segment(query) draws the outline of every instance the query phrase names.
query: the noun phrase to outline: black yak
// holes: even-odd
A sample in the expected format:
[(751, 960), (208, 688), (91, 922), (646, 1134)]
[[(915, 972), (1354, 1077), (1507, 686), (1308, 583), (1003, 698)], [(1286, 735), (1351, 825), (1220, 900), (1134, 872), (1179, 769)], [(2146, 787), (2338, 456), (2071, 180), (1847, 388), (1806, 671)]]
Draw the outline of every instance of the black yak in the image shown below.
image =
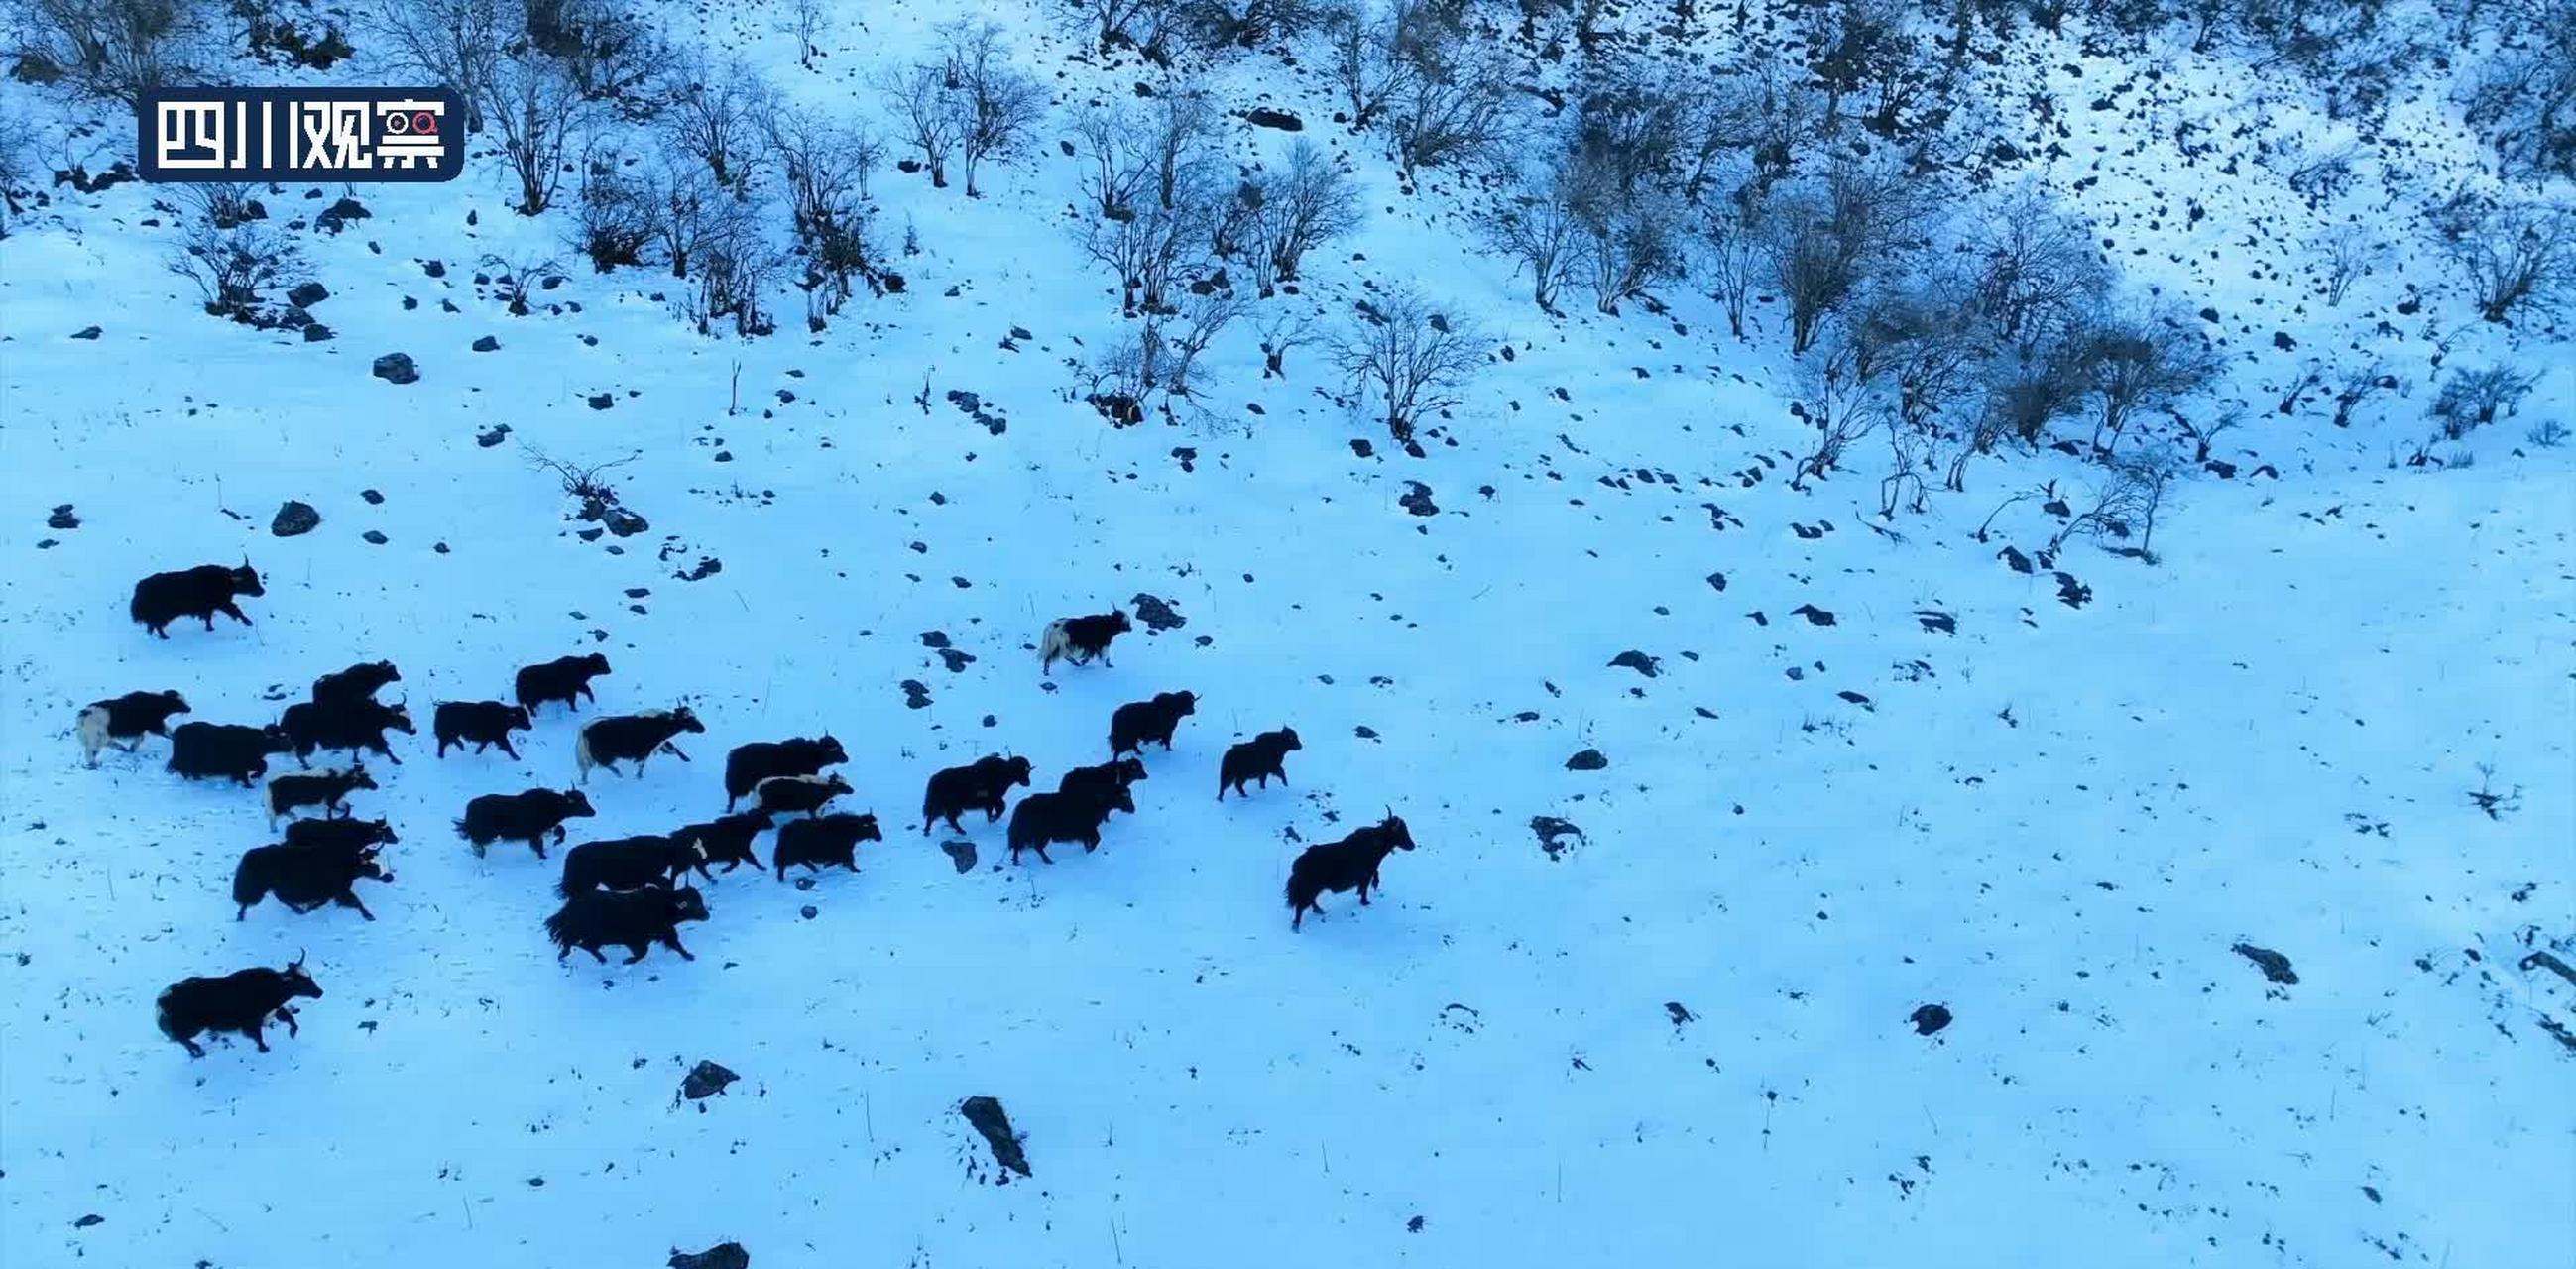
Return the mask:
[(964, 831), (958, 819), (965, 810), (984, 809), (988, 824), (999, 819), (1006, 806), (1007, 790), (1014, 785), (1030, 787), (1034, 770), (1027, 758), (986, 755), (971, 764), (937, 771), (929, 780), (925, 790), (923, 835), (928, 835), (935, 821), (945, 818), (954, 832)]
[(514, 685), (517, 703), (532, 712), (546, 702), (561, 701), (577, 713), (577, 699), (584, 698), (597, 701), (589, 683), (592, 678), (610, 673), (610, 664), (604, 654), (592, 653), (581, 656), (565, 656), (546, 663), (524, 667), (517, 672)]
[(810, 817), (818, 815), (821, 807), (840, 795), (854, 792), (853, 788), (840, 774), (825, 775), (777, 776), (764, 780), (752, 791), (756, 809), (771, 816), (782, 816), (802, 812)]
[(285, 845), (351, 851), (371, 846), (399, 843), (399, 838), (386, 819), (361, 821), (353, 818), (292, 820), (286, 826), (284, 836)]
[(171, 731), (172, 750), (167, 769), (191, 780), (219, 776), (233, 779), (247, 789), (267, 773), (267, 756), (291, 752), (294, 743), (280, 726), (257, 727), (189, 721)]
[(595, 816), (595, 810), (582, 792), (536, 788), (513, 794), (492, 794), (475, 797), (466, 806), (464, 816), (454, 823), (458, 833), (470, 843), (478, 857), (484, 855), (489, 845), (496, 840), (519, 840), (527, 842), (540, 860), (546, 858), (545, 837), (550, 831), (558, 844), (566, 839), (565, 819)]
[(532, 731), (533, 721), (529, 707), (494, 701), (461, 702), (449, 701), (437, 703), (433, 715), (433, 733), (437, 743), (436, 757), (442, 758), (451, 745), (474, 744), (478, 754), (495, 745), (514, 760), (520, 756), (510, 742), (510, 731)]
[(1109, 613), (1057, 619), (1046, 626), (1041, 639), (1042, 674), (1051, 676), (1051, 667), (1058, 659), (1067, 659), (1077, 665), (1087, 664), (1096, 657), (1113, 667), (1106, 655), (1115, 636), (1133, 629), (1129, 617), (1120, 609)]
[(234, 602), (237, 597), (259, 597), (265, 594), (259, 577), (246, 560), (239, 568), (208, 563), (191, 569), (151, 574), (136, 584), (129, 607), (130, 617), (166, 641), (166, 626), (183, 615), (202, 618), (206, 630), (212, 631), (214, 614), (221, 612), (248, 626), (252, 622)]
[(1228, 786), (1239, 795), (1245, 795), (1245, 782), (1258, 780), (1258, 787), (1266, 788), (1268, 778), (1277, 777), (1285, 786), (1284, 754), (1302, 749), (1302, 743), (1292, 728), (1262, 733), (1249, 740), (1230, 746), (1221, 758), (1218, 800), (1222, 801)]
[(271, 777), (267, 786), (270, 824), (273, 829), (277, 819), (305, 806), (322, 806), (326, 816), (347, 813), (345, 799), (350, 792), (358, 790), (379, 790), (379, 786), (360, 763), (344, 771), (326, 771), (310, 775), (288, 774)]
[(684, 827), (670, 834), (675, 840), (693, 845), (709, 864), (724, 863), (726, 874), (747, 863), (757, 871), (765, 868), (752, 849), (754, 839), (773, 823), (767, 813), (756, 810), (725, 815), (714, 820)]
[(631, 965), (643, 959), (653, 943), (660, 941), (688, 961), (696, 958), (681, 943), (677, 929), (681, 922), (708, 920), (708, 910), (699, 891), (689, 886), (670, 890), (651, 888), (628, 892), (596, 891), (573, 895), (544, 924), (545, 933), (558, 949), (558, 962), (563, 961), (574, 947), (583, 948), (604, 964), (603, 945), (622, 945), (632, 953), (624, 963)]
[(1068, 770), (1060, 779), (1058, 793), (1079, 794), (1099, 800), (1108, 801), (1112, 790), (1127, 790), (1134, 783), (1147, 778), (1144, 766), (1138, 758), (1128, 757), (1095, 766), (1079, 767)]
[(401, 674), (391, 661), (355, 664), (344, 670), (324, 675), (316, 679), (311, 688), (310, 701), (320, 704), (374, 699), (376, 693), (387, 685), (401, 681)]
[(1323, 912), (1317, 901), (1322, 893), (1358, 890), (1361, 905), (1368, 906), (1370, 889), (1380, 886), (1378, 872), (1389, 851), (1416, 849), (1404, 820), (1390, 813), (1383, 822), (1358, 829), (1339, 841), (1310, 846), (1294, 860), (1285, 895), (1292, 912), (1292, 930), (1300, 928), (1304, 911)]
[(778, 881), (785, 881), (788, 867), (798, 865), (817, 873), (823, 865), (836, 864), (856, 873), (855, 846), (861, 841), (884, 841), (875, 815), (838, 813), (831, 816), (804, 820), (792, 820), (780, 825), (773, 849), (773, 865)]
[(1159, 693), (1149, 701), (1124, 704), (1112, 713), (1109, 738), (1112, 758), (1131, 752), (1141, 754), (1144, 743), (1159, 742), (1166, 751), (1171, 749), (1173, 735), (1181, 719), (1195, 713), (1195, 693), (1183, 691)]
[(291, 1037), (300, 1034), (291, 1000), (322, 998), (323, 992), (304, 969), (303, 954), (281, 969), (255, 967), (220, 976), (186, 978), (164, 990), (156, 999), (156, 1022), (163, 1035), (186, 1048), (193, 1058), (206, 1056), (195, 1037), (209, 1031), (238, 1033), (252, 1039), (260, 1052), (269, 1052), (262, 1033), (264, 1024), (272, 1018), (285, 1024)]
[(287, 843), (250, 848), (238, 864), (231, 893), (238, 906), (237, 921), (246, 919), (247, 910), (272, 894), (296, 913), (308, 913), (332, 902), (357, 910), (368, 922), (376, 919), (355, 894), (355, 882), (362, 879), (391, 883), (395, 877), (379, 865), (376, 847), (309, 846)]
[(136, 692), (94, 703), (83, 709), (78, 717), (77, 732), (88, 768), (96, 769), (98, 752), (112, 742), (129, 753), (135, 751), (144, 735), (169, 735), (168, 718), (193, 711), (178, 691)]
[(589, 773), (595, 766), (619, 775), (615, 763), (632, 761), (639, 776), (649, 755), (665, 749), (683, 761), (691, 760), (671, 742), (678, 733), (703, 733), (706, 729), (689, 708), (682, 706), (673, 709), (599, 718), (585, 725), (578, 734), (575, 756), (581, 783), (586, 784)]
[(838, 739), (828, 734), (818, 738), (798, 738), (775, 742), (751, 742), (737, 747), (728, 754), (724, 777), (728, 813), (763, 780), (773, 776), (818, 775), (824, 767), (849, 761)]
[(563, 871), (556, 893), (566, 898), (595, 889), (626, 891), (652, 886), (673, 889), (691, 869), (707, 877), (705, 859), (693, 844), (673, 837), (641, 835), (632, 837), (585, 842), (572, 847), (564, 856)]
[(1116, 787), (1091, 793), (1034, 793), (1022, 799), (1013, 813), (1007, 832), (1012, 863), (1016, 863), (1022, 850), (1034, 848), (1043, 862), (1052, 863), (1046, 848), (1052, 843), (1080, 841), (1088, 852), (1098, 848), (1101, 826), (1112, 809), (1134, 814), (1134, 803), (1126, 788)]
[(370, 751), (398, 766), (402, 761), (392, 752), (384, 734), (387, 730), (416, 735), (416, 730), (404, 704), (385, 705), (367, 698), (326, 703), (303, 702), (288, 706), (279, 718), (300, 765), (309, 767), (311, 755), (320, 750)]

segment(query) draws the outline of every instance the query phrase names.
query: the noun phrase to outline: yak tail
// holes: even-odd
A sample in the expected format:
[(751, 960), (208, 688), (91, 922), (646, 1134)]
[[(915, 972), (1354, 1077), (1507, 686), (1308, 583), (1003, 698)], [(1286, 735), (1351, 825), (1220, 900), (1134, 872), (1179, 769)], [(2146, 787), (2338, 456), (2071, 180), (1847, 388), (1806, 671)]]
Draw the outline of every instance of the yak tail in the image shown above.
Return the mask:
[(257, 855), (246, 855), (237, 869), (232, 888), (232, 895), (236, 903), (245, 907), (258, 903), (268, 895), (268, 888), (258, 875), (254, 865)]
[(461, 837), (471, 841), (471, 834), (464, 819), (459, 818), (453, 821), (457, 834)]
[(586, 884), (575, 885), (575, 871), (567, 858), (567, 867), (555, 887), (555, 892), (559, 897), (569, 900), (592, 887)]
[(1071, 650), (1071, 639), (1064, 619), (1056, 619), (1045, 627), (1041, 640), (1042, 667), (1050, 667), (1054, 661), (1068, 655)]
[(560, 949), (568, 949), (572, 941), (568, 926), (567, 911), (559, 911), (543, 921), (543, 927), (550, 941)]
[(1286, 903), (1293, 911), (1305, 906), (1300, 896), (1296, 879), (1292, 876), (1285, 888), (1285, 895)]
[(77, 732), (88, 766), (95, 768), (98, 752), (107, 744), (110, 718), (108, 709), (103, 705), (92, 705), (81, 712), (78, 721)]
[(586, 725), (577, 736), (575, 751), (575, 759), (581, 784), (586, 784), (589, 773), (597, 764), (592, 752), (589, 729)]

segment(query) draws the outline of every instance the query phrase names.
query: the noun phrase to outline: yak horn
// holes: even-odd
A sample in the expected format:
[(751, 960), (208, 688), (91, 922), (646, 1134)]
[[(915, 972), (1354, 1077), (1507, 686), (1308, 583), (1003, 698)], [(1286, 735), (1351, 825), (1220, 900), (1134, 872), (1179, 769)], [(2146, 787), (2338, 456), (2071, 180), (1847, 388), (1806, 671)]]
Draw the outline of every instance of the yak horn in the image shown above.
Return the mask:
[(290, 967), (299, 967), (304, 963), (307, 949), (299, 948), (299, 955), (290, 963)]

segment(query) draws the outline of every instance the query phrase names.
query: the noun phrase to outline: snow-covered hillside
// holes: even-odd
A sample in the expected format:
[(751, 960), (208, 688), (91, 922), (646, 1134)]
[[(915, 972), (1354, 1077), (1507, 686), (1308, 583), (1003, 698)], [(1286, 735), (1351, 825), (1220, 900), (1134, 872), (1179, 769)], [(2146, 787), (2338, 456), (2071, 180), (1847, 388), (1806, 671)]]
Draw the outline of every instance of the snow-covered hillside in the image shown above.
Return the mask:
[[(1985, 185), (2031, 183), (2089, 218), (2133, 290), (2212, 310), (2227, 377), (2192, 413), (2247, 412), (2162, 506), (2151, 564), (2060, 532), (2042, 482), (2080, 510), (2098, 467), (2050, 448), (1985, 457), (1919, 513), (1881, 516), (1882, 444), (1790, 487), (1811, 435), (1772, 304), (1742, 342), (1698, 282), (1553, 319), (1466, 225), (1482, 183), (1435, 171), (1408, 187), (1374, 135), (1337, 127), (1320, 57), (1249, 51), (1204, 68), (1222, 106), (1287, 109), (1356, 173), (1368, 216), (1266, 306), (1336, 330), (1374, 289), (1402, 282), (1479, 323), (1498, 352), (1408, 458), (1311, 344), (1268, 378), (1251, 321), (1210, 350), (1194, 401), (1120, 429), (1079, 399), (1084, 365), (1124, 330), (1116, 277), (1083, 256), (1072, 112), (1167, 72), (1093, 49), (1036, 5), (996, 13), (1053, 100), (1029, 157), (979, 174), (980, 199), (887, 165), (870, 184), (901, 293), (858, 300), (811, 334), (785, 286), (773, 336), (698, 335), (655, 268), (596, 273), (567, 245), (569, 210), (529, 219), (490, 153), (453, 186), (284, 187), (261, 198), (306, 255), (328, 341), (218, 321), (166, 266), (194, 210), (169, 187), (54, 188), (0, 239), (0, 665), (0, 1259), (27, 1265), (644, 1266), (730, 1240), (778, 1266), (1923, 1264), (2564, 1266), (2576, 1258), (2576, 727), (2576, 494), (2569, 453), (2524, 433), (2576, 409), (2576, 364), (2546, 323), (2482, 324), (2421, 240), (2439, 169), (2484, 180), (2486, 158), (2432, 86), (2394, 108), (2340, 195), (2311, 202), (2272, 161), (2347, 138), (2299, 91), (2179, 40), (2123, 51), (2036, 31), (1970, 72), (1999, 113), (2044, 88), (2057, 111)], [(506, 842), (478, 859), (449, 826), (472, 796), (572, 783), (579, 721), (686, 701), (708, 727), (636, 779), (594, 776), (574, 841), (657, 832), (716, 814), (730, 746), (830, 730), (888, 840), (809, 882), (741, 871), (702, 886), (712, 918), (636, 966), (557, 960), (541, 932), (560, 869)], [(165, 772), (166, 740), (84, 770), (71, 728), (82, 704), (135, 689), (180, 689), (205, 722), (267, 723), (319, 674), (384, 656), (420, 725), (354, 804), (400, 831), (370, 909), (231, 913), (234, 862), (273, 836), (256, 793)], [(911, 818), (928, 774), (1003, 749), (1034, 760), (1039, 789), (1103, 752), (1114, 707), (1180, 688), (1202, 699), (1097, 851), (1008, 864), (1000, 827), (970, 822), (968, 869)], [(910, 59), (967, 6), (912, 0), (839, 9), (803, 68), (786, 3), (652, 11), (674, 41), (741, 52), (789, 98), (882, 122), (872, 71)], [(233, 1040), (195, 1061), (152, 1027), (163, 987), (302, 954), (324, 991), (264, 1056)], [(523, 757), (431, 755), (429, 703), (505, 697), (519, 665), (597, 650), (599, 711), (544, 710)], [(1281, 890), (1292, 859), (1394, 810), (1417, 838), (1369, 907), (1342, 893), (1292, 934)], [(152, 639), (125, 614), (135, 578), (245, 555), (266, 580), (251, 619)], [(2441, 364), (2533, 370), (2520, 412), (2409, 466)], [(116, 109), (12, 81), (0, 104), (95, 173), (131, 142)], [(1043, 624), (1148, 598), (1178, 618), (1120, 638), (1107, 665), (1038, 671)], [(1224, 746), (1280, 725), (1301, 733), (1286, 786), (1215, 800)], [(2338, 306), (2318, 299), (2308, 243), (2349, 221), (2392, 245)], [(603, 471), (644, 530), (608, 535), (530, 452)], [(1006, 1174), (957, 1106), (999, 1098), (1032, 1169)], [(2332, 427), (2334, 384), (2372, 361), (2410, 379)], [(564, 278), (514, 317), (488, 278), (552, 257)], [(1289, 138), (1229, 117), (1227, 153), (1277, 160)], [(720, 1097), (677, 1096), (701, 1060), (741, 1075)], [(348, 194), (370, 213), (334, 235), (303, 223)], [(1748, 38), (1712, 18), (1697, 48), (1715, 65)], [(320, 512), (312, 533), (271, 535), (286, 500)], [(294, 81), (384, 82), (361, 61)], [(1635, 49), (1663, 15), (1623, 15)], [(400, 351), (416, 382), (370, 373)]]

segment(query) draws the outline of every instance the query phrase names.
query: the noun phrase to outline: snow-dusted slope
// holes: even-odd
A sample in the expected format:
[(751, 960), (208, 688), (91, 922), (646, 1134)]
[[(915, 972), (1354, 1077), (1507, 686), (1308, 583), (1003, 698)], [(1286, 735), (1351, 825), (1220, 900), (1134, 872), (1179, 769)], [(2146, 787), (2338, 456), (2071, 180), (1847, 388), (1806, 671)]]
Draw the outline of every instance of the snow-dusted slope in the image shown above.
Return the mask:
[[(1424, 460), (1355, 458), (1318, 349), (1264, 381), (1247, 338), (1221, 347), (1206, 417), (1116, 431), (1067, 395), (1069, 369), (1118, 326), (1108, 280), (1068, 247), (1073, 167), (1049, 149), (976, 202), (885, 172), (887, 223), (919, 227), (906, 294), (854, 308), (827, 332), (740, 343), (691, 335), (629, 273), (575, 276), (521, 319), (475, 288), (476, 260), (557, 254), (560, 226), (513, 217), (484, 165), (453, 187), (359, 190), (374, 218), (309, 244), (335, 340), (311, 346), (206, 319), (163, 267), (174, 220), (136, 185), (59, 201), (0, 246), (0, 452), (14, 525), (0, 619), (0, 974), (0, 1252), (25, 1264), (640, 1266), (732, 1237), (768, 1266), (1797, 1263), (2228, 1265), (2563, 1265), (2576, 1254), (2567, 1052), (2576, 988), (2525, 956), (2569, 950), (2576, 513), (2564, 454), (2481, 433), (2471, 469), (2384, 468), (2419, 405), (2346, 436), (2303, 418), (2228, 434), (2222, 452), (2276, 474), (2190, 485), (2158, 532), (2155, 568), (2078, 545), (2031, 575), (1997, 560), (2054, 527), (2027, 505), (1973, 536), (1997, 500), (2047, 474), (1977, 467), (1972, 488), (1874, 533), (1875, 480), (1740, 481), (1800, 442), (1776, 353), (1735, 347), (1704, 303), (1551, 327), (1431, 199), (1406, 199), (1372, 156), (1370, 227), (1314, 269), (1307, 302), (1337, 314), (1364, 278), (1405, 277), (1485, 315), (1512, 343)], [(832, 729), (890, 840), (806, 889), (742, 871), (711, 886), (693, 963), (557, 964), (539, 933), (557, 871), (506, 845), (477, 860), (446, 826), (472, 795), (571, 781), (574, 720), (549, 710), (524, 758), (430, 756), (424, 733), (357, 803), (403, 833), (374, 911), (230, 915), (233, 861), (268, 836), (255, 795), (162, 772), (163, 743), (83, 771), (69, 726), (80, 703), (135, 688), (180, 688), (206, 721), (263, 722), (325, 670), (390, 656), (412, 706), (503, 695), (518, 664), (598, 648), (604, 709), (692, 704), (710, 729), (639, 779), (594, 778), (592, 837), (659, 831), (715, 813), (728, 746)], [(929, 771), (1005, 747), (1057, 773), (1100, 758), (1115, 705), (1185, 687), (1204, 699), (1097, 853), (1011, 867), (984, 825), (969, 873), (905, 823)], [(298, 1037), (190, 1060), (150, 1026), (163, 985), (303, 951), (323, 987)], [(1385, 897), (1289, 931), (1280, 890), (1291, 858), (1394, 807), (1423, 847), (1387, 861)], [(269, 580), (254, 621), (152, 641), (124, 618), (133, 578), (245, 552)], [(1036, 672), (1039, 626), (1147, 593), (1187, 623), (1121, 640), (1115, 666)], [(912, 4), (844, 24), (822, 75), (761, 44), (799, 96), (832, 101), (946, 7)], [(521, 444), (612, 472), (648, 533), (593, 541)], [(1282, 724), (1303, 735), (1286, 789), (1214, 800), (1223, 746)], [(1000, 1097), (1035, 1168), (1004, 1186), (956, 1103)], [(2274, 316), (2245, 334), (2268, 357), (2276, 324), (2313, 348), (2347, 315)], [(744, 1076), (704, 1104), (674, 1098), (701, 1058)], [(290, 497), (321, 510), (316, 533), (275, 540), (267, 520)], [(2560, 344), (2526, 415), (2572, 399)], [(2297, 983), (2272, 984), (2238, 944), (2286, 955)], [(1305, 91), (1253, 65), (1236, 98)], [(2238, 390), (2268, 410), (2271, 365), (2248, 361)], [(390, 385), (368, 363), (399, 349), (423, 378)], [(955, 390), (1009, 423), (995, 436), (945, 398)], [(1036, 27), (1019, 33), (1031, 65), (1059, 64)], [(2478, 810), (2482, 763), (2511, 809)], [(1579, 827), (1543, 849), (1535, 816)]]

